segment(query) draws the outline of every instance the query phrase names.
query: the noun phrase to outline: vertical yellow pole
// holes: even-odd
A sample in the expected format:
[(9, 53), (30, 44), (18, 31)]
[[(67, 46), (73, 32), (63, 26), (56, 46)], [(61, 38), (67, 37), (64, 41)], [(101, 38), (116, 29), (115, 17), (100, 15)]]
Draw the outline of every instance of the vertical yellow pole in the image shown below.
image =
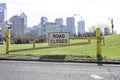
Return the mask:
[(102, 42), (100, 32), (100, 28), (96, 28), (96, 33), (97, 43), (97, 47), (96, 45), (97, 49), (97, 59), (98, 61), (102, 61), (102, 54), (101, 56), (102, 48)]
[(6, 54), (9, 54), (10, 48), (10, 29), (7, 29), (6, 32)]
[(103, 46), (105, 46), (105, 38), (103, 36)]
[(33, 48), (35, 48), (35, 39), (33, 39)]
[(89, 45), (91, 41), (89, 37), (88, 41)]

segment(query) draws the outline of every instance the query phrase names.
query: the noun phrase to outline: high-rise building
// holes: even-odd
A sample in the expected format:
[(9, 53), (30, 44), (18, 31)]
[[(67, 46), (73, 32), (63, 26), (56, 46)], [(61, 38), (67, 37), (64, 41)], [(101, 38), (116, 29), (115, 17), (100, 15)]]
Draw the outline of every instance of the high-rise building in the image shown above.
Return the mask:
[(6, 21), (7, 17), (7, 12), (6, 3), (0, 3), (0, 24)]
[(10, 18), (10, 22), (12, 22), (12, 27), (11, 32), (12, 30), (12, 36), (19, 37), (17, 36), (23, 37), (25, 35), (24, 24), (24, 18), (19, 17), (21, 16), (15, 15), (17, 16), (14, 16)]
[(70, 34), (70, 36), (74, 36), (76, 34), (75, 31), (75, 21), (74, 17), (68, 17), (66, 20), (66, 32), (69, 32)]
[(47, 24), (45, 23), (49, 21), (48, 20), (47, 17), (41, 17), (41, 24)]
[(78, 24), (78, 35), (82, 34), (80, 35), (83, 35), (85, 32), (85, 21), (81, 20), (83, 21), (79, 21)]
[(20, 15), (16, 15), (10, 18), (10, 22), (12, 23), (12, 29), (11, 27), (12, 35), (13, 36), (18, 37), (19, 36), (23, 37), (23, 35), (24, 37), (27, 32), (27, 17), (25, 13), (21, 13)]
[(27, 31), (27, 17), (25, 13), (24, 12), (20, 14), (20, 17), (24, 19), (24, 33), (28, 32)]
[(56, 24), (59, 25), (63, 25), (63, 19), (61, 18), (56, 18), (55, 21)]

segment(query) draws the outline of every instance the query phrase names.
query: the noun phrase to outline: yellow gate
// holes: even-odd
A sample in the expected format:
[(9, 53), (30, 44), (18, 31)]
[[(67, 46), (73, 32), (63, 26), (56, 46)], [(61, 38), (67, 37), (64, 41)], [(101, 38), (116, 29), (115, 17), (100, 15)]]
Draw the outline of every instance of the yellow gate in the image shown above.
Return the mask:
[[(86, 43), (90, 43), (91, 38), (92, 39), (96, 39), (97, 41), (96, 49), (97, 53), (97, 57), (98, 61), (101, 61), (102, 59), (102, 54), (101, 56), (102, 50), (102, 39), (103, 41), (103, 45), (104, 43), (104, 37), (101, 37), (100, 32), (101, 34), (100, 29), (101, 28), (96, 28), (96, 37), (85, 37), (79, 38), (81, 37), (69, 38), (72, 39), (86, 39), (89, 41)], [(8, 28), (6, 31), (6, 54), (9, 54), (9, 52), (13, 52), (16, 50), (10, 50), (10, 39), (11, 41), (10, 31)], [(45, 37), (39, 37), (37, 38), (21, 38), (24, 39), (32, 39), (33, 41), (33, 48), (31, 49), (26, 49), (19, 50), (17, 51), (29, 50), (38, 49), (49, 48), (53, 48), (49, 46), (46, 47), (36, 48), (35, 44), (35, 40), (38, 39), (48, 39)], [(79, 44), (71, 44), (74, 45), (81, 45)], [(19, 38), (13, 38), (16, 39), (21, 39)], [(71, 46), (70, 44), (69, 46)], [(53, 47), (54, 47), (54, 46), (53, 45)]]

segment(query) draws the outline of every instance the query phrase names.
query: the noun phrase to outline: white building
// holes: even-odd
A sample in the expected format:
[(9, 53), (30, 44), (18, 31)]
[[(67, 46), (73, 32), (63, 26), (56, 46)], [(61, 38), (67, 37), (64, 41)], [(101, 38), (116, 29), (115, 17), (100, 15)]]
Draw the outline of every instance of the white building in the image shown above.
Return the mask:
[(24, 12), (20, 14), (20, 17), (24, 19), (24, 33), (27, 33), (27, 17), (25, 13)]
[(12, 16), (14, 17), (10, 18), (10, 22), (12, 22), (12, 30), (11, 28), (12, 32), (12, 36), (18, 37), (18, 36), (22, 37), (25, 36), (24, 23), (24, 18), (19, 17), (21, 16), (15, 15), (17, 16)]
[(13, 36), (18, 37), (19, 36), (23, 37), (26, 36), (27, 30), (27, 15), (26, 17), (25, 13), (21, 13), (20, 15), (16, 15), (11, 17), (10, 20), (10, 21), (12, 24), (12, 29), (11, 27), (12, 35)]

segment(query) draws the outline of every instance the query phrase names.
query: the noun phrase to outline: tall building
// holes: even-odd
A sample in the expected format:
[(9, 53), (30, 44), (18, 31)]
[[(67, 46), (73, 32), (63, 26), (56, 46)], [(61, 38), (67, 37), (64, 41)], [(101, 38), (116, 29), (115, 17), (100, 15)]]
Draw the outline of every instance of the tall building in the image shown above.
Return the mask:
[(27, 17), (25, 13), (24, 12), (20, 14), (20, 17), (24, 19), (24, 33), (27, 33)]
[(68, 17), (66, 20), (66, 32), (69, 32), (70, 34), (70, 36), (74, 36), (76, 34), (75, 31), (75, 21), (74, 17)]
[(55, 21), (55, 23), (59, 25), (63, 25), (63, 19), (61, 18), (56, 18)]
[(85, 21), (81, 20), (83, 21), (79, 21), (78, 24), (78, 35), (81, 34), (82, 36), (85, 32)]
[(45, 16), (41, 17), (41, 24), (40, 22), (39, 27), (38, 30), (39, 28), (38, 32), (38, 36), (46, 36), (46, 24), (48, 21), (47, 17), (43, 17)]
[(6, 21), (7, 17), (7, 12), (6, 3), (0, 3), (0, 24)]
[(19, 37), (17, 36), (23, 37), (25, 35), (24, 24), (24, 18), (19, 17), (21, 16), (16, 15), (10, 18), (10, 22), (12, 22), (12, 27), (11, 32), (12, 30), (12, 36)]
[(41, 24), (47, 24), (45, 23), (49, 21), (48, 20), (47, 17), (41, 17)]
[(21, 13), (20, 15), (16, 15), (10, 18), (10, 22), (12, 23), (12, 29), (11, 27), (12, 35), (16, 37), (21, 36), (22, 37), (26, 35), (27, 31), (27, 17), (25, 13)]
[(2, 36), (2, 38), (5, 38), (5, 33), (6, 29), (5, 25), (6, 27), (6, 22), (4, 22), (0, 24), (0, 36)]

